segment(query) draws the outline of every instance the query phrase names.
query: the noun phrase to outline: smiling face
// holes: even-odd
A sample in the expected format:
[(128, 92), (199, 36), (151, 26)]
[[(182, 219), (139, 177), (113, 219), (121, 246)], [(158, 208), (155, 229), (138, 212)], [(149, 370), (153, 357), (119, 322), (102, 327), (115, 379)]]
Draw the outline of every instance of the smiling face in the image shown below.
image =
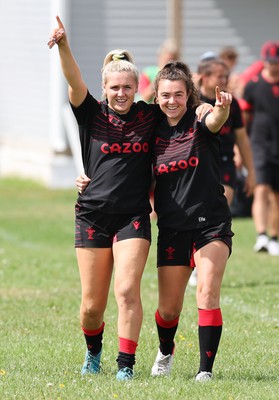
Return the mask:
[(182, 80), (175, 80), (161, 79), (158, 86), (157, 99), (161, 109), (167, 117), (170, 126), (174, 126), (178, 124), (178, 123), (185, 113), (187, 109), (187, 102), (189, 95), (186, 88), (185, 82)]
[(128, 113), (134, 101), (137, 90), (137, 83), (134, 74), (131, 72), (123, 71), (119, 72), (115, 71), (117, 72), (112, 72), (107, 75), (106, 81), (103, 88), (108, 102), (109, 107), (119, 114), (124, 114)]

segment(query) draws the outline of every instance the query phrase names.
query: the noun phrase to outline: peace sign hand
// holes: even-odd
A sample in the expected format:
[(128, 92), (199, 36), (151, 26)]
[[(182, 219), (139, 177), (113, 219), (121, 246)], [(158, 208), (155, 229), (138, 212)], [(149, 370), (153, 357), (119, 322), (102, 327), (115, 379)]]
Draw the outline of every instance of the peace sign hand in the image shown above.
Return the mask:
[(47, 44), (50, 50), (55, 44), (56, 44), (60, 41), (61, 45), (63, 40), (63, 42), (67, 40), (66, 35), (65, 29), (63, 24), (59, 17), (60, 16), (56, 16), (57, 24), (58, 22), (58, 27), (53, 30), (51, 34), (50, 39)]

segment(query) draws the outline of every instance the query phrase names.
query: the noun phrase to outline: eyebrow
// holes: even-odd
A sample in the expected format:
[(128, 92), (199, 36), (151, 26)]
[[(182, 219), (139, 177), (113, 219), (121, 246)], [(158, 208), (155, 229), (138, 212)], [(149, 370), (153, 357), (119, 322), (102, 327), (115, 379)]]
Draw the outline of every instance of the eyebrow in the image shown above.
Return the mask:
[[(185, 92), (181, 90), (182, 91), (177, 91), (173, 93), (175, 94), (182, 94)], [(165, 91), (161, 92), (161, 96), (163, 94), (168, 94), (168, 95), (172, 93), (170, 92)]]

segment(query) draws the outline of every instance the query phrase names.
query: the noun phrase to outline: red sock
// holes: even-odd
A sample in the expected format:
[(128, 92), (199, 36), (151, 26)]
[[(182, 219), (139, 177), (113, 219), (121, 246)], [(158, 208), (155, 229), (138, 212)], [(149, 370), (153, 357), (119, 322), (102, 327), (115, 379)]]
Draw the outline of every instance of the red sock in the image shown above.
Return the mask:
[(100, 328), (93, 330), (86, 330), (85, 328), (81, 327), (82, 330), (84, 334), (86, 334), (88, 336), (93, 336), (97, 335), (103, 331), (104, 329), (105, 323), (103, 322)]
[(131, 369), (133, 369), (133, 365), (135, 364), (135, 354), (138, 344), (132, 340), (119, 337), (119, 351), (117, 361), (119, 370), (125, 367), (127, 367)]
[(223, 321), (222, 320), (222, 316), (221, 309), (219, 308), (217, 309), (200, 309), (198, 310), (199, 318), (199, 323), (198, 321), (199, 326), (218, 326), (222, 325)]
[(158, 325), (164, 328), (172, 328), (178, 325), (179, 320), (179, 316), (173, 320), (169, 321), (164, 320), (161, 316), (160, 317), (159, 311), (158, 309), (155, 314), (155, 320)]
[(121, 352), (129, 354), (135, 354), (138, 344), (132, 340), (119, 337), (119, 352)]

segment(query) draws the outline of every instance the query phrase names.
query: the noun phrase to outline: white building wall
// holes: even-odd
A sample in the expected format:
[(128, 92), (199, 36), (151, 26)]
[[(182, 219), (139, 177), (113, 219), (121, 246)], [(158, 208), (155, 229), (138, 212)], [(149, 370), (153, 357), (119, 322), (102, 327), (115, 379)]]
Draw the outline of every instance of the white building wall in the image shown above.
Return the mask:
[(263, 43), (269, 40), (279, 40), (278, 20), (279, 12), (279, 0), (186, 0), (185, 17), (186, 22), (184, 34), (185, 56), (195, 70), (197, 55), (207, 50), (211, 50), (218, 53), (221, 47), (228, 45), (235, 46), (239, 53), (239, 62), (237, 68), (238, 72), (244, 70), (248, 65), (260, 57), (260, 49)]
[(0, 50), (1, 57), (0, 70), (0, 85), (1, 89), (0, 100), (0, 135), (4, 134), (11, 138), (22, 139), (28, 136), (35, 140), (39, 138), (45, 140), (48, 136), (48, 128), (49, 106), (48, 102), (49, 56), (47, 49), (44, 45), (46, 41), (46, 31), (49, 25), (49, 6), (47, 1), (39, 2), (35, 0), (19, 1), (2, 1), (0, 3), (0, 35), (1, 39)]
[[(67, 103), (67, 87), (59, 67), (56, 47), (50, 51), (46, 45), (51, 28), (56, 25), (55, 14), (65, 7), (64, 13), (71, 46), (82, 71), (84, 78), (93, 94), (99, 99), (101, 95), (101, 77), (100, 72), (104, 55), (113, 48), (121, 47), (128, 48), (134, 55), (139, 69), (156, 62), (158, 47), (168, 36), (168, 7), (172, 0), (40, 0), (0, 0), (0, 56), (0, 176), (11, 174), (31, 177), (40, 180), (53, 187), (73, 186), (76, 174), (80, 172), (78, 159), (79, 149), (73, 149), (75, 159), (66, 152), (70, 141), (66, 135), (66, 131), (77, 132), (77, 128), (70, 121), (70, 117), (64, 114), (64, 110)], [(182, 0), (183, 35), (182, 40), (182, 58), (194, 71), (199, 57), (205, 50), (218, 50), (223, 44), (236, 44), (241, 52), (241, 68), (247, 66), (250, 62), (258, 57), (261, 44), (268, 39), (278, 39), (277, 19), (279, 14), (279, 0), (272, 0)], [(58, 105), (54, 107), (54, 99)], [(57, 114), (60, 119), (57, 124)]]
[[(39, 180), (49, 186), (60, 187), (73, 185), (73, 177), (77, 173), (72, 157), (60, 153), (66, 149), (67, 143), (63, 125), (55, 120), (55, 115), (52, 105), (55, 97), (62, 97), (63, 101), (67, 101), (66, 83), (59, 85), (59, 81), (64, 80), (60, 68), (58, 59), (55, 67), (48, 48), (47, 43), (51, 27), (56, 23), (51, 13), (53, 10), (51, 1), (39, 1), (34, 0), (16, 1), (1, 0), (0, 5), (0, 36), (6, 40), (1, 40), (0, 45), (1, 62), (0, 67), (0, 85), (1, 89), (0, 102), (0, 176), (11, 175), (17, 175)], [(53, 77), (57, 85), (57, 91), (53, 93)], [(56, 0), (57, 10), (62, 1)]]

